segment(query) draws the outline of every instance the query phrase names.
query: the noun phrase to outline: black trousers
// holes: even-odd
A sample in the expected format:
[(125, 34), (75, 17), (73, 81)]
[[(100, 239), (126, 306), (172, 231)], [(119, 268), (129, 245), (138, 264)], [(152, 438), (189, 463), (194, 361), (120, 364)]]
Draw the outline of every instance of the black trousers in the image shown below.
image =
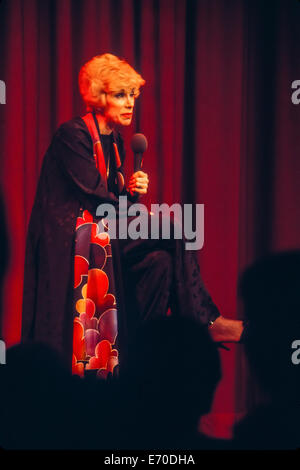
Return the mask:
[(160, 239), (141, 239), (133, 240), (129, 238), (118, 240), (123, 277), (123, 285), (126, 309), (127, 325), (129, 336), (136, 331), (137, 327), (146, 321), (161, 315), (166, 315), (169, 306), (173, 315), (190, 316), (207, 326), (210, 321), (214, 321), (220, 314), (210, 295), (206, 289), (201, 277), (196, 251), (185, 249), (186, 239), (174, 239), (174, 222), (171, 226), (170, 239), (163, 239), (160, 232)]

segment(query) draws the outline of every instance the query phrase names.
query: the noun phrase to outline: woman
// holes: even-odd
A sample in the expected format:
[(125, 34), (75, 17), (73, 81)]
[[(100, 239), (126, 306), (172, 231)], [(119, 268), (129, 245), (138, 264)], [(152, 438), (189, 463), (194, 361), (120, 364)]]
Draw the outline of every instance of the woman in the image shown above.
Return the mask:
[[(23, 340), (30, 338), (48, 343), (63, 354), (69, 365), (73, 356), (73, 371), (82, 376), (85, 370), (97, 370), (99, 375), (107, 375), (118, 364), (118, 352), (117, 331), (122, 353), (125, 358), (126, 327), (131, 335), (136, 325), (143, 320), (166, 313), (169, 305), (174, 312), (196, 316), (203, 323), (209, 326), (216, 341), (229, 340), (238, 341), (242, 331), (242, 323), (222, 318), (206, 291), (200, 277), (199, 269), (194, 252), (185, 251), (184, 240), (129, 240), (110, 241), (104, 223), (97, 226), (96, 209), (102, 202), (111, 203), (118, 209), (118, 195), (126, 195), (130, 203), (135, 202), (138, 196), (147, 193), (148, 175), (142, 171), (135, 172), (130, 178), (128, 188), (124, 187), (123, 166), (125, 156), (122, 138), (117, 130), (121, 126), (127, 126), (131, 123), (135, 100), (145, 81), (129, 64), (110, 54), (105, 54), (93, 58), (82, 67), (79, 76), (79, 88), (88, 112), (87, 116), (74, 118), (59, 127), (44, 158), (28, 232), (26, 251), (22, 332)], [(124, 278), (124, 291), (134, 295), (125, 295), (126, 313), (121, 311), (124, 305), (119, 278)], [(73, 328), (74, 318), (74, 339), (72, 348)]]

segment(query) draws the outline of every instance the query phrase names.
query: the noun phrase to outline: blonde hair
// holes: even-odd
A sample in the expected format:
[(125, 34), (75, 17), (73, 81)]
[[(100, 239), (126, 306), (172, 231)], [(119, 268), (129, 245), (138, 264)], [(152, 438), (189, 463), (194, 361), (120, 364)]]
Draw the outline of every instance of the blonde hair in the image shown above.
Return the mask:
[(105, 93), (115, 93), (123, 90), (128, 93), (133, 92), (135, 97), (138, 97), (140, 93), (140, 87), (145, 84), (145, 80), (124, 60), (122, 60), (115, 56), (107, 53), (102, 55), (96, 56), (82, 66), (79, 73), (79, 87), (80, 93), (87, 107), (87, 111), (91, 111), (95, 108), (104, 108), (106, 102)]

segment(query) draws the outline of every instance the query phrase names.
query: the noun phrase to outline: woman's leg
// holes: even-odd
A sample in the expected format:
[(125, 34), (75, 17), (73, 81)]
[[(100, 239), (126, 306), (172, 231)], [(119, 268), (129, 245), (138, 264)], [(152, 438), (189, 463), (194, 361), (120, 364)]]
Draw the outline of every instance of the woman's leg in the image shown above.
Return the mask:
[[(184, 238), (174, 239), (174, 222), (171, 221), (170, 239), (163, 239), (160, 232), (160, 239), (141, 239), (133, 240), (129, 239), (119, 240), (122, 264), (125, 269), (124, 277), (128, 287), (126, 294), (134, 299), (136, 315), (132, 315), (139, 324), (139, 319), (145, 319), (166, 314), (169, 304), (173, 314), (194, 317), (201, 323), (209, 327), (209, 330), (214, 341), (239, 341), (243, 329), (242, 322), (225, 318), (221, 316), (219, 311), (205, 287), (201, 277), (196, 252), (192, 250), (185, 250), (186, 242)], [(150, 229), (152, 216), (148, 215), (148, 226)], [(132, 311), (135, 310), (131, 302)]]
[[(122, 268), (123, 272), (125, 299), (128, 332), (130, 337), (135, 334), (136, 330), (144, 322), (166, 314), (168, 309), (173, 272), (172, 259), (170, 254), (163, 250), (151, 250), (145, 254), (145, 247), (138, 246), (134, 242), (134, 256), (131, 257), (129, 253), (123, 250), (121, 257)], [(139, 252), (141, 256), (137, 256)]]

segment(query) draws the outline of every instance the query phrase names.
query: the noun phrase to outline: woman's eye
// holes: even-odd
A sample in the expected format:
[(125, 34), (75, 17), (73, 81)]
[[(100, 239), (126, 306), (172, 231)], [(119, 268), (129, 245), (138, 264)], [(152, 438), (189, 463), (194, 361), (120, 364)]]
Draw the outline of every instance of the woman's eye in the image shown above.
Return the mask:
[(114, 96), (117, 98), (123, 98), (125, 95), (125, 93), (121, 92), (117, 94)]

